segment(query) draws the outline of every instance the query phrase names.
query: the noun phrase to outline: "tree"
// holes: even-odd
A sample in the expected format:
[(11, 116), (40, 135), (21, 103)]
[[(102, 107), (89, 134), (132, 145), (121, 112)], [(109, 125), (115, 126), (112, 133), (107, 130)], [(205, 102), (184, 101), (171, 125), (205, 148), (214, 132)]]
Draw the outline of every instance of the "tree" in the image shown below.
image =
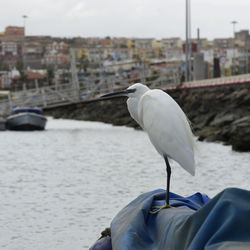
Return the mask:
[(141, 65), (143, 61), (140, 55), (138, 54), (133, 54), (133, 60), (139, 65)]
[(121, 43), (120, 48), (128, 48), (127, 45), (123, 44), (122, 45)]
[(4, 61), (0, 60), (0, 70), (3, 71), (8, 71), (9, 69), (9, 67)]
[(25, 82), (25, 81), (27, 77), (27, 76), (24, 71), (24, 66), (22, 58), (19, 58), (16, 64), (16, 67), (20, 74), (20, 80), (21, 82)]
[(54, 68), (53, 67), (49, 67), (48, 69), (47, 67), (47, 75), (48, 85), (52, 85), (54, 81)]
[(87, 71), (87, 69), (89, 65), (89, 61), (87, 57), (84, 55), (82, 55), (79, 60), (79, 62), (78, 66), (80, 70), (84, 70), (85, 74)]

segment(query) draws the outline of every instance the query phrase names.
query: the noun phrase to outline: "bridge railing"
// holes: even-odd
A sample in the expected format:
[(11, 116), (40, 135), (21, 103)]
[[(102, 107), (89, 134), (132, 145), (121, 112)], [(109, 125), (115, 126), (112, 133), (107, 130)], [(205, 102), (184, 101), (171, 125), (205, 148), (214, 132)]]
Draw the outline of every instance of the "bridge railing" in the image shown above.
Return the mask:
[[(99, 83), (92, 82), (84, 84), (83, 86), (78, 88), (73, 84), (69, 83), (65, 84), (58, 84), (44, 87), (13, 92), (10, 92), (8, 96), (4, 99), (0, 99), (0, 116), (5, 116), (10, 113), (11, 109), (15, 107), (21, 107), (25, 106), (46, 108), (47, 107), (65, 104), (75, 103), (87, 100), (94, 99), (103, 94), (128, 87), (131, 82), (135, 82), (139, 79), (123, 79), (115, 77), (110, 77), (108, 78), (100, 78)], [(181, 87), (199, 87), (238, 83), (250, 82), (250, 73), (245, 75), (239, 75), (230, 77), (226, 77), (203, 80), (197, 81), (187, 82)], [(152, 81), (145, 82), (145, 78), (138, 81), (149, 84), (153, 88), (176, 88), (180, 81), (176, 78), (163, 75)]]
[(4, 100), (0, 100), (0, 116), (5, 116), (15, 107), (21, 107), (25, 106), (32, 107), (38, 107), (45, 108), (51, 106), (60, 105), (66, 103), (74, 103), (90, 99), (107, 92), (110, 91), (110, 92), (114, 90), (114, 84), (109, 82), (107, 83), (102, 81), (99, 83), (91, 86), (86, 87), (86, 86), (78, 88), (71, 84), (65, 84), (49, 86), (40, 88), (23, 90), (22, 91), (10, 92), (8, 96)]
[(79, 100), (79, 90), (74, 89), (71, 84), (65, 84), (61, 85), (55, 85), (41, 88), (31, 89), (9, 93), (8, 98), (0, 101), (0, 116), (10, 112), (13, 107), (23, 106), (40, 107), (47, 107), (48, 105), (65, 102), (74, 102)]
[(184, 85), (187, 86), (191, 86), (198, 85), (196, 86), (215, 85), (237, 83), (250, 82), (250, 74), (245, 74), (243, 75), (238, 75), (226, 77), (215, 78), (202, 80), (196, 80), (189, 82), (185, 82)]

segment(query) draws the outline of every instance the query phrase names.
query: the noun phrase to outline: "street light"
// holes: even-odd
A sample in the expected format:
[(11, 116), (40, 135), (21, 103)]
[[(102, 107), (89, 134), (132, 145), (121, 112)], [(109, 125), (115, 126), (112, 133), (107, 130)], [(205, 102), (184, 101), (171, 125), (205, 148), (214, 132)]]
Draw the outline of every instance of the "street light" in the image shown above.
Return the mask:
[(235, 21), (232, 21), (231, 24), (233, 24), (233, 33), (235, 37), (235, 25), (239, 22)]
[(24, 74), (26, 70), (25, 59), (26, 59), (25, 56), (25, 29), (26, 19), (29, 17), (26, 15), (21, 16), (23, 17), (23, 23), (24, 31), (23, 46), (23, 70)]
[(234, 74), (234, 70), (235, 66), (234, 68), (235, 58), (235, 27), (238, 22), (234, 20), (234, 21), (231, 22), (232, 25), (233, 23), (233, 53), (232, 68), (232, 76)]
[(192, 49), (191, 38), (191, 30), (190, 5), (190, 0), (186, 0), (186, 43), (185, 47), (186, 59), (186, 64), (185, 71), (186, 69), (185, 75), (185, 79), (186, 81), (190, 81), (191, 79), (191, 53)]

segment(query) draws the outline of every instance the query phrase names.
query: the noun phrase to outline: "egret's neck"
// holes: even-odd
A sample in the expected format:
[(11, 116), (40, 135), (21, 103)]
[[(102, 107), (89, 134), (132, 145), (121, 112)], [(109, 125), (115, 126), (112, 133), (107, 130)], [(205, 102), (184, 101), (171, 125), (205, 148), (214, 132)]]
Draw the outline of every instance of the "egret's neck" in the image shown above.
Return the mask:
[(143, 85), (139, 83), (136, 84), (132, 86), (136, 86), (136, 90), (135, 92), (128, 95), (127, 106), (130, 114), (133, 119), (143, 128), (143, 125), (140, 119), (139, 115), (139, 111), (138, 109), (140, 101), (143, 96), (146, 92), (150, 90), (146, 85)]
[(127, 104), (128, 110), (130, 114), (130, 115), (141, 127), (141, 123), (139, 119), (138, 110), (139, 100), (141, 99), (137, 98), (131, 97), (129, 99), (128, 97)]
[(140, 101), (142, 97), (143, 96), (139, 96), (135, 97), (132, 97), (128, 98), (127, 103), (128, 110), (130, 114), (130, 115), (141, 127), (143, 130), (143, 124), (141, 120), (140, 121), (139, 113), (139, 109), (138, 109)]

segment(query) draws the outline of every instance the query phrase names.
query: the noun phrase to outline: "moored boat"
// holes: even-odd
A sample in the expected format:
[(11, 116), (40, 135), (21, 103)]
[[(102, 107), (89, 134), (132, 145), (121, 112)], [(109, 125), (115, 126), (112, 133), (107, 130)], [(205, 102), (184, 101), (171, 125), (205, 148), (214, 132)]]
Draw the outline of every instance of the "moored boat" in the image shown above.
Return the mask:
[(42, 109), (38, 108), (33, 108), (23, 107), (21, 108), (15, 108), (12, 110), (12, 114), (7, 118), (6, 125), (7, 129), (12, 130), (28, 131), (37, 130), (44, 130), (47, 120), (45, 116), (43, 116)]
[(0, 131), (2, 131), (6, 130), (6, 121), (0, 120)]

